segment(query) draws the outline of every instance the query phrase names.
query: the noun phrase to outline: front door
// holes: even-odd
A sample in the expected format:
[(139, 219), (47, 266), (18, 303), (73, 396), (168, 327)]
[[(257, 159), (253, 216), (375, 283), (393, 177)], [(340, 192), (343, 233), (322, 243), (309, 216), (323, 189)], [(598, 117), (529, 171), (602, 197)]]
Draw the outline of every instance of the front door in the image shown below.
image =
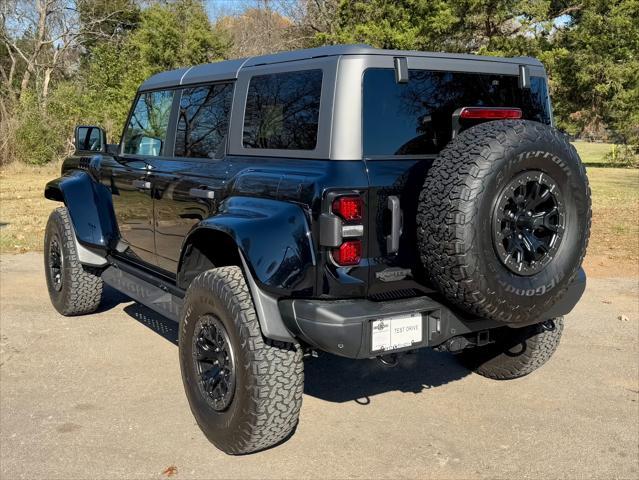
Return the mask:
[(124, 250), (124, 254), (132, 258), (156, 266), (154, 223), (154, 172), (157, 162), (171, 150), (171, 140), (168, 135), (174, 91), (143, 92), (137, 99), (124, 134), (122, 152), (111, 172), (111, 186), (114, 209), (123, 244), (117, 249)]

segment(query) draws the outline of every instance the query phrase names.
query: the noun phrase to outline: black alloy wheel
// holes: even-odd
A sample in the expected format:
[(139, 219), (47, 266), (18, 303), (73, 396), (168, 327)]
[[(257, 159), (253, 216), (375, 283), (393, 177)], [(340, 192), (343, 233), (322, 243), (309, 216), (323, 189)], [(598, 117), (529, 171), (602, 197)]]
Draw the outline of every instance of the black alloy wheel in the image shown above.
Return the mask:
[(235, 391), (236, 380), (235, 363), (232, 346), (227, 332), (220, 320), (211, 315), (204, 315), (198, 319), (193, 337), (193, 344), (192, 349), (194, 366), (198, 376), (198, 384), (200, 392), (210, 406), (216, 411), (220, 412), (226, 410), (232, 402)]
[(531, 276), (541, 271), (552, 260), (560, 245), (565, 228), (565, 208), (562, 202), (561, 192), (557, 184), (547, 173), (532, 170), (524, 172), (514, 177), (503, 189), (493, 213), (493, 238), (494, 246), (500, 260), (511, 272), (523, 276)]
[(62, 270), (63, 268), (63, 255), (59, 236), (55, 233), (49, 244), (48, 268), (51, 284), (56, 291), (61, 291), (63, 282)]

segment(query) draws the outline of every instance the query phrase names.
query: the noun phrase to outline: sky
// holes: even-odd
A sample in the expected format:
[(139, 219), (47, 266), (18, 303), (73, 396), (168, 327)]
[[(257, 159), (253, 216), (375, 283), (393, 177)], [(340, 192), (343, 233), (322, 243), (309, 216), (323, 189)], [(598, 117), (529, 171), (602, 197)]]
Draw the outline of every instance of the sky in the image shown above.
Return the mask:
[(237, 14), (249, 7), (262, 3), (257, 0), (202, 0), (205, 6), (209, 16), (213, 21), (220, 17), (220, 16), (227, 15)]

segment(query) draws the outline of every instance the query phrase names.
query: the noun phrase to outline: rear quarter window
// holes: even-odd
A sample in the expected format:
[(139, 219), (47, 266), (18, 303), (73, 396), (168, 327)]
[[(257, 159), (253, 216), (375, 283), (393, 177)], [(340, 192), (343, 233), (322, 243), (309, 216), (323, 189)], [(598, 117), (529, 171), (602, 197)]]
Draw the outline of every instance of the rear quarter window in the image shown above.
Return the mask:
[(322, 70), (307, 70), (301, 71), (262, 75), (252, 77), (248, 88), (243, 130), (243, 148), (297, 150), (314, 150), (317, 142), (322, 76)]
[(467, 106), (506, 107), (521, 107), (524, 118), (550, 124), (549, 104), (545, 79), (531, 76), (531, 89), (519, 89), (518, 76), (482, 74), (477, 73), (410, 70), (408, 83), (396, 83), (393, 69), (370, 69), (365, 72), (363, 82), (363, 147), (365, 156), (420, 155), (436, 154), (450, 141), (452, 134), (452, 115), (458, 108)]

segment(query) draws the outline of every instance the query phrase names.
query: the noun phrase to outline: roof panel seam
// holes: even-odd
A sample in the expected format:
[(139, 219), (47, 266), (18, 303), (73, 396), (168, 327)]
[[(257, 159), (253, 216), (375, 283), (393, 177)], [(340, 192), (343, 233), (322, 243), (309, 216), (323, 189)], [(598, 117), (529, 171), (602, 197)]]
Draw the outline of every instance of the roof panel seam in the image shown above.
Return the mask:
[(183, 73), (179, 81), (179, 85), (181, 86), (185, 77), (188, 73), (190, 70), (194, 68), (194, 66), (191, 66)]
[(242, 64), (238, 67), (235, 75), (236, 79), (239, 77), (239, 74), (241, 70), (247, 62), (256, 57), (247, 57)]

